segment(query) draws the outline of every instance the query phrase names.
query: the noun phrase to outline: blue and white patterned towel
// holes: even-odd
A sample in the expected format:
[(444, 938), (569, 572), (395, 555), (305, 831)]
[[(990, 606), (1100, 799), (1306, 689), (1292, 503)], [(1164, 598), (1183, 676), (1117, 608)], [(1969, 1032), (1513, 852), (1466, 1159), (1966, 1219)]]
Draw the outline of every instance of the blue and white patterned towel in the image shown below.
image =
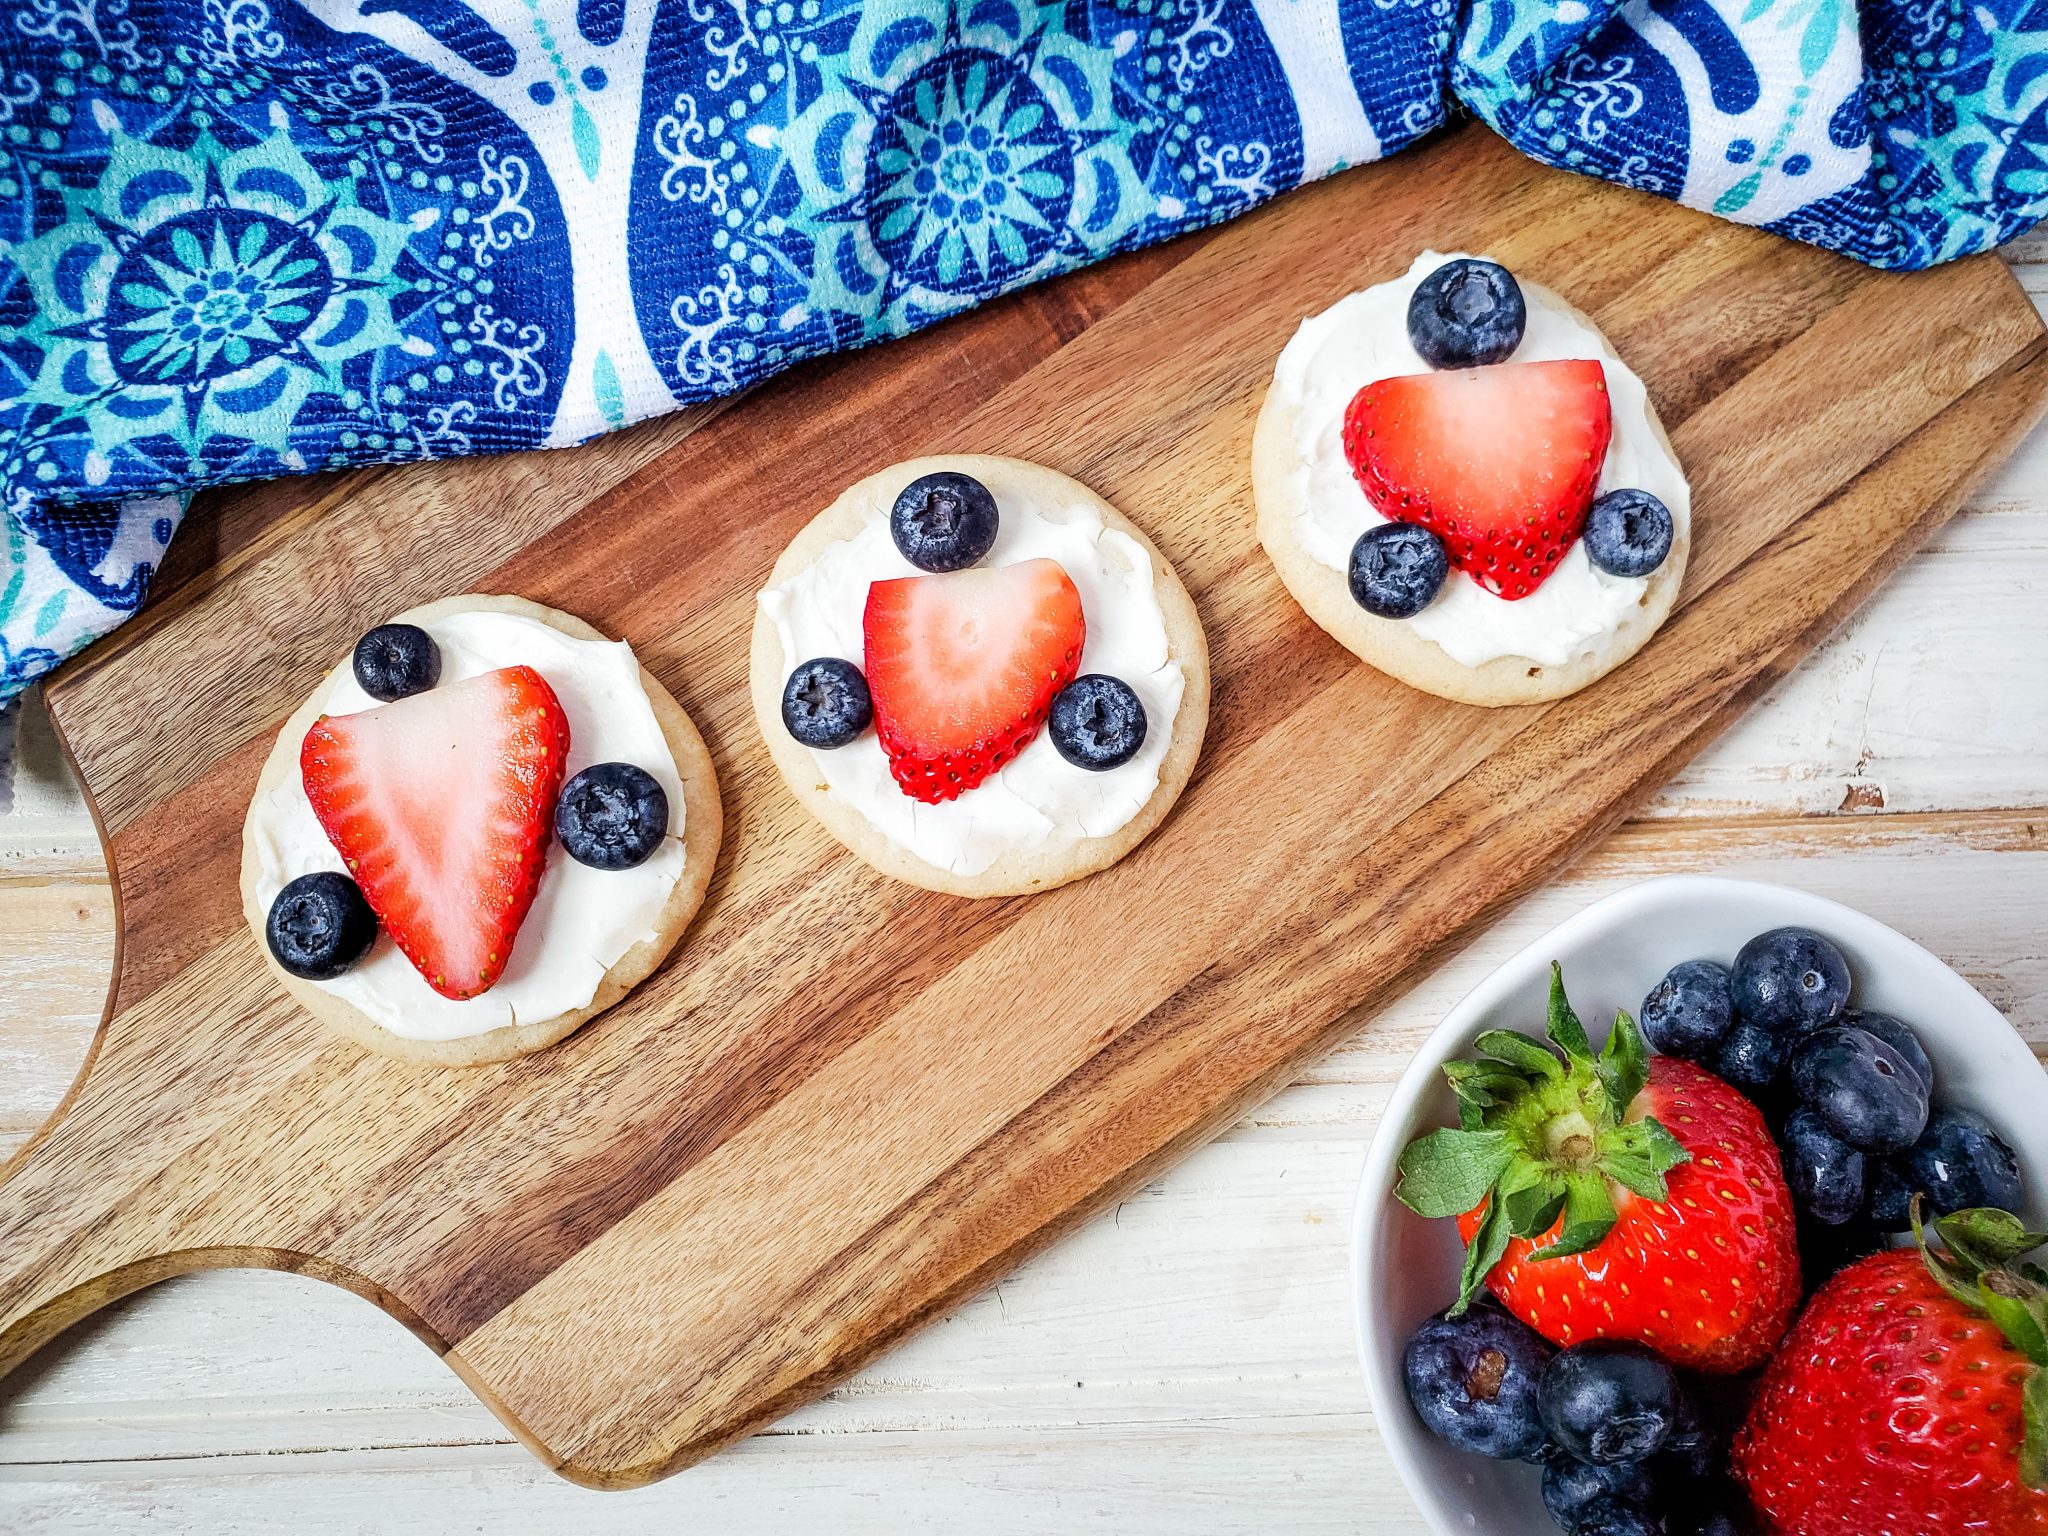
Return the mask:
[(566, 444), (753, 382), (797, 359), (909, 332), (1010, 288), (1237, 213), (1296, 183), (1400, 151), (1464, 102), (1527, 153), (1889, 266), (1919, 267), (2002, 241), (2048, 210), (2048, 0), (927, 0), (0, 0), (0, 700), (137, 607), (191, 489), (208, 484), (373, 462)]

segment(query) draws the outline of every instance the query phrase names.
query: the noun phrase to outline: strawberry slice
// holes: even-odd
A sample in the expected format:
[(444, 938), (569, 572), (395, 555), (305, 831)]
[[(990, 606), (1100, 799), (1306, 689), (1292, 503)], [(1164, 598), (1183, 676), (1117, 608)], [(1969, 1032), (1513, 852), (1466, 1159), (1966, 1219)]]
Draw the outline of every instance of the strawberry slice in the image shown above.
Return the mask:
[(1611, 438), (1611, 413), (1602, 364), (1596, 360), (1564, 360), (1500, 365), (1395, 377), (1368, 384), (1355, 395), (1346, 412), (1343, 441), (1348, 460), (1375, 509), (1389, 519), (1420, 524), (1443, 538), (1451, 562), (1488, 590), (1510, 601), (1526, 596), (1548, 577), (1582, 531)]
[(455, 1001), (479, 995), (498, 979), (538, 888), (569, 744), (568, 720), (554, 691), (534, 669), (523, 664), (431, 689), (365, 712), (316, 720), (301, 746), (302, 780), (315, 814), (385, 929), (434, 990)]
[(931, 805), (950, 800), (983, 782), (1027, 746), (1045, 721), (1053, 696), (1076, 676), (1085, 636), (1083, 609), (1074, 584), (1056, 560), (1036, 559), (998, 569), (982, 568), (876, 582), (870, 586), (864, 617), (865, 668), (877, 731), (897, 782), (911, 797)]

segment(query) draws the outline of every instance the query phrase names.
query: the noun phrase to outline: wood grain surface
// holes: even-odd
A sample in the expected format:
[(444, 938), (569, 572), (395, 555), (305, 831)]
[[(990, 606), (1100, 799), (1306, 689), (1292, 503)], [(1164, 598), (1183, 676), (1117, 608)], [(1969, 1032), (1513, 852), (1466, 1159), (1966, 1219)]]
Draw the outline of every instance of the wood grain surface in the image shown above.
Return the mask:
[[(269, 487), (225, 508), (166, 574), (166, 598), (50, 693), (111, 840), (124, 935), (114, 1016), (69, 1111), (0, 1184), (0, 1365), (122, 1292), (177, 1271), (238, 1262), (301, 1270), (354, 1287), (420, 1331), (539, 1454), (576, 1480), (617, 1486), (659, 1476), (805, 1398), (1207, 1134), (1456, 938), (1602, 833), (1790, 665), (1921, 538), (2039, 413), (2046, 373), (2039, 321), (1995, 261), (1893, 278), (1526, 163), (1475, 132), (1394, 165), (1345, 176), (1231, 227), (1042, 288), (901, 346), (799, 372), (677, 442), (665, 425), (593, 452), (445, 466), (360, 486)], [(625, 635), (707, 729), (734, 823), (713, 900), (675, 961), (606, 1021), (540, 1058), (475, 1074), (411, 1073), (329, 1043), (267, 987), (233, 905), (233, 849), (248, 788), (277, 720), (363, 626), (395, 608), (463, 585), (517, 590)], [(1148, 528), (1190, 581), (1215, 643), (1219, 707), (1206, 766), (1161, 834), (1116, 870), (1049, 897), (977, 906), (890, 886), (835, 853), (780, 793), (747, 721), (743, 643), (752, 591), (783, 539), (844, 481), (914, 450), (943, 447), (1034, 456), (1087, 480)], [(1425, 243), (1488, 249), (1590, 309), (1645, 376), (1696, 483), (1699, 535), (1682, 612), (1630, 667), (1564, 705), (1486, 714), (1422, 699), (1355, 665), (1288, 606), (1252, 543), (1243, 446), (1270, 361), (1300, 315), (1400, 268)]]

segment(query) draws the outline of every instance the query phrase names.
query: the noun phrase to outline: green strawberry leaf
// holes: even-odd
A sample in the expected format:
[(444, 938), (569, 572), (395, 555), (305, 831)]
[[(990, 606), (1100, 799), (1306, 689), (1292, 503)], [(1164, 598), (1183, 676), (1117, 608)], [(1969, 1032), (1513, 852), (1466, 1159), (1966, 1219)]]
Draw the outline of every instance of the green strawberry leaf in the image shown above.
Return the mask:
[(1467, 1248), (1460, 1281), (1460, 1294), (1448, 1315), (1454, 1318), (1463, 1314), (1505, 1252), (1511, 1236), (1499, 1201), (1491, 1204)]
[(1400, 1159), (1396, 1198), (1426, 1218), (1457, 1216), (1474, 1209), (1486, 1197), (1509, 1164), (1512, 1151), (1502, 1131), (1444, 1128), (1416, 1139), (1405, 1148)]
[(1649, 1075), (1649, 1053), (1641, 1033), (1634, 1020), (1625, 1012), (1618, 1012), (1614, 1026), (1594, 1067), (1605, 1090), (1614, 1119), (1617, 1123), (1622, 1120), (1629, 1106), (1647, 1084)]
[(1980, 1304), (2012, 1344), (2036, 1366), (2048, 1366), (2048, 1291), (2029, 1280), (2005, 1270), (1990, 1270), (1979, 1277), (1978, 1286)]
[(1547, 1232), (1556, 1221), (1566, 1202), (1566, 1189), (1562, 1180), (1547, 1178), (1501, 1197), (1511, 1234), (1520, 1237), (1535, 1238)]
[(1966, 1306), (1976, 1308), (1981, 1305), (1976, 1269), (1958, 1260), (1943, 1249), (1938, 1249), (1929, 1243), (1923, 1225), (1924, 1196), (1916, 1194), (1909, 1205), (1909, 1214), (1912, 1230), (1924, 1264), (1932, 1278), (1952, 1297)]
[(1522, 1070), (1533, 1080), (1554, 1082), (1563, 1079), (1564, 1071), (1556, 1056), (1537, 1042), (1524, 1035), (1512, 1031), (1494, 1030), (1480, 1034), (1475, 1043), (1480, 1051)]
[(2031, 1488), (2048, 1492), (2048, 1370), (2037, 1368), (2029, 1373), (2022, 1387), (2024, 1434), (2019, 1460), (2022, 1480)]
[(1625, 1119), (1627, 1108), (1646, 1088), (1651, 1070), (1650, 1054), (1635, 1019), (1621, 1012), (1603, 1049), (1596, 1054), (1566, 992), (1561, 967), (1552, 964), (1546, 1022), (1548, 1041), (1507, 1029), (1488, 1030), (1476, 1039), (1476, 1059), (1447, 1062), (1443, 1072), (1457, 1104), (1457, 1125), (1420, 1136), (1402, 1152), (1395, 1195), (1425, 1218), (1481, 1213), (1468, 1248), (1458, 1308), (1462, 1312), (1516, 1237), (1548, 1244), (1533, 1257), (1552, 1258), (1587, 1252), (1602, 1243), (1617, 1224), (1616, 1189), (1625, 1188), (1640, 1199), (1668, 1199), (1667, 1173), (1690, 1159), (1675, 1137), (1653, 1118)]
[(1513, 1156), (1495, 1187), (1495, 1196), (1502, 1202), (1505, 1220), (1512, 1235), (1528, 1237), (1541, 1234), (1554, 1222), (1563, 1204), (1564, 1184), (1555, 1171), (1543, 1163), (1524, 1155)]
[(1936, 1219), (1934, 1230), (1957, 1258), (1982, 1270), (2001, 1267), (2048, 1243), (2048, 1234), (2029, 1232), (2016, 1215), (1993, 1208), (1973, 1208)]
[(1556, 1241), (1531, 1253), (1531, 1261), (1537, 1261), (1579, 1254), (1599, 1246), (1619, 1219), (1604, 1178), (1597, 1171), (1572, 1175), (1567, 1181), (1563, 1222)]
[(1665, 1174), (1690, 1160), (1690, 1155), (1653, 1116), (1615, 1127), (1602, 1138), (1599, 1170), (1643, 1199), (1661, 1201), (1669, 1197)]
[(1486, 1111), (1514, 1101), (1525, 1094), (1528, 1088), (1526, 1076), (1505, 1063), (1486, 1060), (1457, 1060), (1445, 1063), (1444, 1072), (1458, 1103), (1461, 1125), (1469, 1131), (1483, 1128)]
[(1561, 965), (1553, 961), (1546, 1030), (1548, 1036), (1564, 1054), (1568, 1062), (1575, 1063), (1591, 1059), (1593, 1053), (1588, 1035), (1569, 1002), (1562, 979)]

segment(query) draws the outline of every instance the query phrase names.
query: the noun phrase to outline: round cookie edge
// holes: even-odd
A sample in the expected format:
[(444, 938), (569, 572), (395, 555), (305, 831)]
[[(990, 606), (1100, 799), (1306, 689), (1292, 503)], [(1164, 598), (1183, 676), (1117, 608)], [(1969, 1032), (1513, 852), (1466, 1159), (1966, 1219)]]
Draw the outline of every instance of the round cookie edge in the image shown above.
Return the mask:
[(1098, 494), (1070, 476), (1030, 461), (995, 455), (935, 455), (894, 463), (848, 486), (790, 540), (761, 588), (778, 587), (814, 561), (825, 547), (856, 535), (867, 523), (861, 504), (876, 482), (897, 483), (946, 469), (984, 479), (1035, 482), (1063, 496), (1084, 498), (1101, 512), (1105, 524), (1134, 539), (1153, 561), (1153, 588), (1165, 622), (1169, 654), (1183, 669), (1183, 692), (1158, 784), (1131, 820), (1114, 833), (1073, 843), (1050, 853), (1007, 853), (977, 875), (963, 876), (935, 867), (887, 837), (857, 811), (836, 800), (817, 781), (808, 749), (787, 736), (779, 709), (786, 676), (777, 629), (756, 600), (750, 650), (750, 691), (762, 740), (791, 796), (841, 845), (881, 874), (942, 894), (977, 898), (1032, 894), (1053, 889), (1112, 866), (1139, 845), (1165, 819), (1191, 778), (1207, 729), (1211, 684), (1207, 640), (1196, 606), (1172, 564), (1147, 534)]
[[(262, 935), (267, 917), (255, 898), (257, 866), (249, 813), (245, 812), (240, 879), (242, 907), (263, 963), (291, 998), (328, 1030), (375, 1054), (417, 1064), (450, 1067), (482, 1065), (523, 1057), (562, 1040), (620, 1001), (665, 962), (701, 907), (714, 874), (723, 833), (723, 804), (709, 751), (688, 713), (642, 664), (639, 677), (673, 756), (684, 794), (684, 868), (661, 911), (656, 932), (634, 946), (608, 968), (589, 1004), (549, 1019), (501, 1026), (469, 1036), (424, 1041), (397, 1034), (315, 983), (290, 975), (277, 963)], [(609, 638), (577, 616), (517, 597), (466, 593), (412, 608), (381, 622), (415, 623), (461, 612), (494, 611), (532, 618), (577, 639), (607, 642)], [(297, 768), (300, 743), (318, 715), (313, 703), (317, 686), (282, 727), (249, 801), (251, 809)], [(345, 658), (328, 678), (351, 665)]]
[[(1649, 579), (1638, 609), (1591, 653), (1561, 665), (1542, 665), (1520, 656), (1502, 656), (1473, 667), (1456, 660), (1433, 641), (1416, 634), (1406, 620), (1383, 619), (1363, 611), (1350, 596), (1346, 575), (1312, 558), (1293, 534), (1295, 499), (1287, 488), (1293, 465), (1295, 412), (1277, 401), (1269, 380), (1253, 436), (1252, 475), (1258, 538), (1288, 592), (1317, 626), (1368, 665), (1416, 689), (1451, 701), (1493, 707), (1554, 701), (1580, 691), (1630, 659), (1659, 631), (1676, 603), (1690, 550), (1690, 522), (1676, 529), (1671, 552)], [(1558, 310), (1606, 340), (1590, 318), (1548, 288), (1520, 279), (1526, 301)], [(1646, 399), (1647, 417), (1664, 453), (1679, 462), (1653, 400)], [(1467, 579), (1454, 570), (1448, 579)]]

